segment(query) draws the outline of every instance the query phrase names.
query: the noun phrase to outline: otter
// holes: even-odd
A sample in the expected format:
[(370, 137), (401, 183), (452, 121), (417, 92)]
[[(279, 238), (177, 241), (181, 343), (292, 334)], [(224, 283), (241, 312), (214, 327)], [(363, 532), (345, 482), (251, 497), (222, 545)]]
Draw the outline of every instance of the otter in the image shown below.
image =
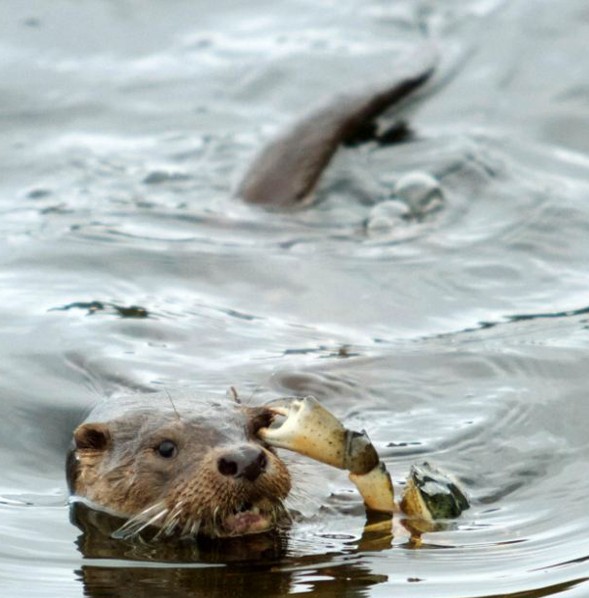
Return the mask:
[[(174, 397), (173, 403), (165, 393), (110, 400), (95, 409), (74, 432), (72, 446), (67, 459), (67, 477), (70, 491), (78, 499), (128, 520), (119, 531), (120, 536), (133, 536), (148, 528), (158, 528), (161, 535), (228, 537), (257, 533), (274, 529), (289, 518), (284, 502), (291, 489), (291, 479), (288, 467), (271, 446), (260, 439), (256, 432), (271, 425), (273, 415), (270, 409), (262, 407), (245, 407), (240, 404), (222, 405), (218, 400), (192, 396)], [(363, 137), (374, 128), (374, 120), (391, 107), (399, 104), (430, 79), (434, 70), (430, 58), (412, 71), (389, 84), (338, 98), (305, 116), (263, 150), (246, 173), (236, 194), (247, 203), (280, 208), (296, 207), (308, 201), (322, 173), (341, 144)]]
[(108, 400), (96, 407), (74, 432), (72, 445), (67, 458), (67, 477), (70, 493), (94, 506), (129, 520), (118, 532), (120, 537), (136, 535), (148, 526), (158, 528), (161, 536), (191, 536), (228, 537), (268, 531), (289, 519), (283, 503), (291, 489), (291, 477), (288, 468), (271, 447), (256, 436), (258, 430), (269, 425), (274, 415), (265, 407), (247, 407), (235, 402), (175, 393), (173, 400), (166, 392)]

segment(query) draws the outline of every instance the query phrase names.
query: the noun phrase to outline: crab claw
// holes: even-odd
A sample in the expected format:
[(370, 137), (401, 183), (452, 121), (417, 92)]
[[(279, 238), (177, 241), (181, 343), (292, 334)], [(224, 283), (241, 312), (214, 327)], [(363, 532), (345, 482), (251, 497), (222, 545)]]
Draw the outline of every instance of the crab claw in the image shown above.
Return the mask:
[(365, 505), (368, 510), (388, 513), (393, 513), (398, 510), (394, 500), (394, 491), (391, 479), (384, 463), (380, 462), (369, 472), (362, 475), (350, 473), (349, 478), (355, 484), (363, 498)]
[(280, 399), (266, 405), (276, 416), (270, 427), (260, 429), (258, 433), (261, 439), (273, 446), (288, 449), (324, 463), (350, 472), (350, 480), (355, 484), (363, 498), (368, 510), (390, 513), (396, 511), (392, 482), (384, 464), (380, 461), (375, 449), (365, 431), (361, 433), (346, 429), (338, 419), (326, 409), (314, 398), (309, 396), (302, 399)]
[(372, 470), (379, 462), (377, 453), (365, 432), (360, 433), (346, 429), (337, 418), (321, 405), (314, 397), (309, 396), (302, 399), (282, 399), (269, 403), (267, 407), (283, 418), (276, 418), (270, 427), (260, 429), (258, 433), (261, 439), (275, 447), (288, 449), (334, 467), (347, 470), (355, 474), (365, 474)]

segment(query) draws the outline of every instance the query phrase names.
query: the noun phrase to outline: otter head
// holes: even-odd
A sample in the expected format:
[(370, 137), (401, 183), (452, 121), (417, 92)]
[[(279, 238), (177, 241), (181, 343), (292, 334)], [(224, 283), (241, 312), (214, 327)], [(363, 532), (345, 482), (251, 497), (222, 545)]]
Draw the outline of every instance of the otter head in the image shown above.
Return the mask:
[(211, 537), (237, 536), (270, 530), (287, 517), (283, 502), (289, 492), (291, 484), (288, 470), (272, 449), (257, 439), (257, 430), (271, 423), (272, 413), (267, 409), (228, 405), (193, 403), (189, 411), (144, 398), (135, 398), (126, 405), (116, 404), (110, 417), (108, 408), (103, 408), (75, 430), (73, 446), (68, 457), (68, 480), (72, 493), (89, 501), (100, 508), (129, 519), (117, 534), (122, 537), (133, 536), (148, 527), (157, 527), (161, 536), (195, 536), (199, 534)]

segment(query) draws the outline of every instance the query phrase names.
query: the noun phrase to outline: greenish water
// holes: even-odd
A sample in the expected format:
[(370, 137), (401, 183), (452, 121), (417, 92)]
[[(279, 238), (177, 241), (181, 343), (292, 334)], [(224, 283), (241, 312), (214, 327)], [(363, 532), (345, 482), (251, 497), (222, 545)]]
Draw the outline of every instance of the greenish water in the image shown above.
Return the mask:
[[(586, 38), (589, 11), (582, 0), (498, 2), (259, 1), (34, 2), (4, 1), (0, 32), (1, 103), (0, 254), (0, 384), (3, 410), (0, 419), (0, 588), (2, 596), (286, 595), (290, 594), (451, 597), (589, 595), (587, 383), (589, 280), (589, 143)], [(352, 428), (366, 428), (398, 483), (413, 463), (427, 458), (462, 477), (474, 505), (448, 530), (429, 533), (417, 550), (400, 534), (388, 545), (365, 538), (361, 503), (344, 476), (332, 471), (302, 481), (295, 493), (306, 514), (279, 542), (261, 538), (206, 552), (193, 547), (181, 553), (122, 549), (120, 544), (84, 539), (69, 519), (63, 461), (73, 428), (102, 396), (181, 387), (222, 396), (232, 384), (248, 400), (261, 401), (280, 394), (314, 393)], [(321, 187), (319, 205), (296, 213), (268, 213), (239, 204), (230, 194), (257, 149), (292, 118), (328, 95), (386, 77), (425, 37), (437, 39), (444, 72), (454, 69), (453, 79), (426, 99), (410, 119), (415, 139), (399, 146), (348, 148), (339, 153)], [(396, 180), (416, 170), (439, 178), (445, 198), (439, 209), (374, 233), (366, 225), (393, 196)]]

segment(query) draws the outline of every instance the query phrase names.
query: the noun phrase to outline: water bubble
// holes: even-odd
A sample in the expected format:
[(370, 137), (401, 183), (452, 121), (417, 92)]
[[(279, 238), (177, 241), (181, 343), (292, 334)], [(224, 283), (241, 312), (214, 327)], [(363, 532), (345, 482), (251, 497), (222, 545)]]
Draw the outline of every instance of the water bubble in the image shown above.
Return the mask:
[(416, 171), (402, 176), (395, 185), (394, 190), (394, 195), (406, 205), (413, 217), (421, 217), (438, 209), (444, 204), (444, 195), (440, 184), (438, 180), (427, 173)]
[(369, 237), (379, 237), (386, 236), (399, 227), (410, 215), (410, 211), (405, 203), (394, 200), (387, 200), (379, 203), (372, 208), (366, 222), (366, 230)]

